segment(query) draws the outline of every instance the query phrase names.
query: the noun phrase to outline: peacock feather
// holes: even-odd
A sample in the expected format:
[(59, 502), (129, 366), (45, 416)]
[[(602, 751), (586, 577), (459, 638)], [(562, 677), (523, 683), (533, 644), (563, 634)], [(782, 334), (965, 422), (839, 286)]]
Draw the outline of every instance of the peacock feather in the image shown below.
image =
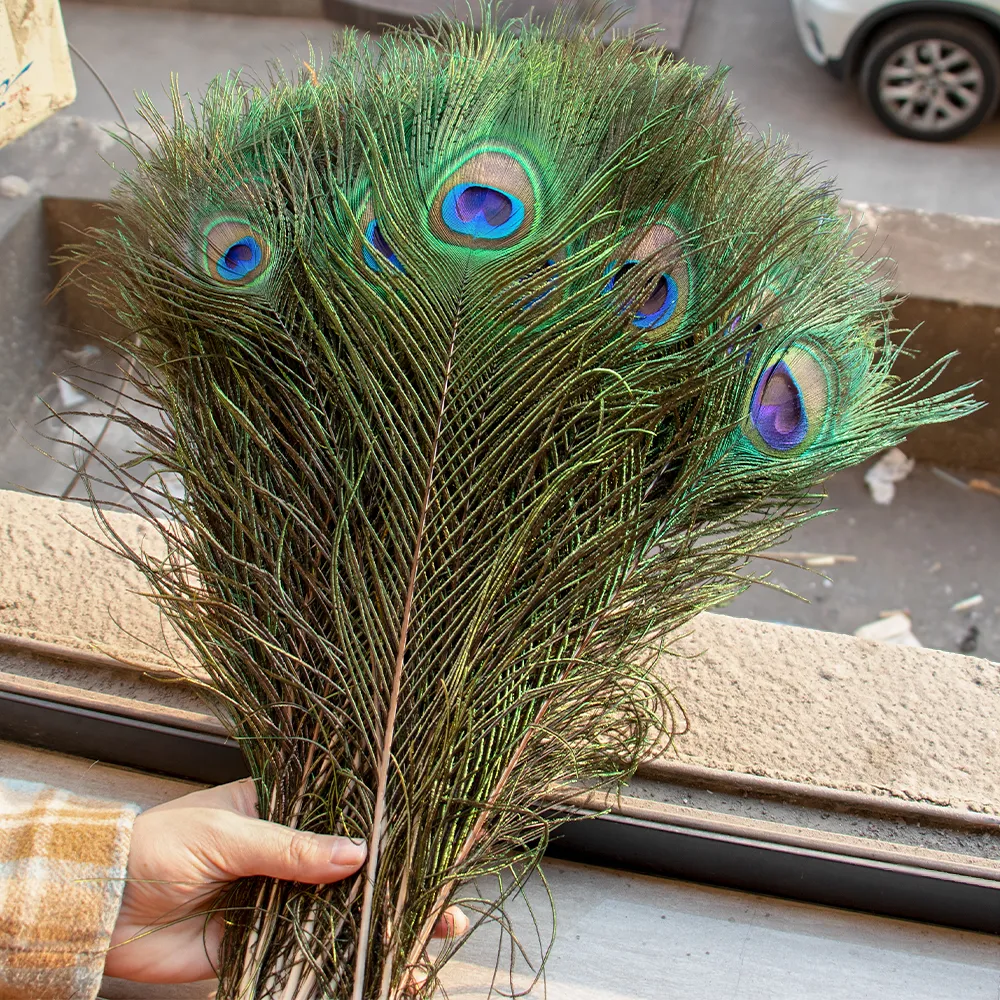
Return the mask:
[[(420, 968), (429, 994), (454, 944), (432, 961), (425, 950), (437, 914), (456, 900), (492, 920), (542, 854), (557, 806), (580, 787), (617, 788), (674, 729), (676, 706), (650, 664), (677, 626), (749, 585), (738, 570), (812, 509), (817, 482), (899, 441), (918, 424), (954, 419), (973, 408), (963, 389), (927, 396), (943, 361), (910, 383), (894, 378), (887, 283), (838, 212), (836, 195), (782, 141), (750, 132), (715, 74), (644, 49), (635, 36), (606, 39), (605, 23), (498, 21), (490, 10), (479, 29), (446, 20), (385, 34), (376, 46), (347, 32), (326, 66), (251, 87), (228, 75), (188, 110), (175, 91), (172, 123), (142, 103), (157, 142), (119, 187), (116, 220), (87, 250), (96, 295), (137, 335), (132, 380), (166, 414), (166, 427), (122, 416), (143, 433), (153, 462), (183, 478), (185, 493), (151, 500), (128, 467), (115, 469), (168, 542), (164, 560), (126, 549), (211, 676), (222, 714), (253, 769), (262, 815), (300, 828), (367, 838), (369, 864), (354, 881), (317, 888), (258, 879), (241, 881), (220, 903), (226, 919), (219, 998), (397, 998)], [(499, 877), (494, 894), (469, 888)]]

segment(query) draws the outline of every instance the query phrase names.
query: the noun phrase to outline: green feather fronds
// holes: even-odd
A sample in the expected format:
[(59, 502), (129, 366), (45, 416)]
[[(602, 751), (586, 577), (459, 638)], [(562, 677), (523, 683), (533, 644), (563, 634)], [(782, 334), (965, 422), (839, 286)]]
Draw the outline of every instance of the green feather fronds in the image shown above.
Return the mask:
[[(582, 786), (616, 788), (675, 727), (677, 708), (649, 665), (672, 630), (748, 585), (738, 571), (812, 508), (814, 483), (898, 441), (919, 424), (952, 419), (973, 409), (963, 390), (926, 396), (942, 364), (911, 384), (894, 378), (886, 284), (838, 213), (836, 194), (779, 140), (750, 134), (715, 74), (659, 56), (596, 25), (497, 23), (488, 12), (481, 29), (440, 21), (426, 32), (390, 31), (375, 48), (348, 32), (326, 67), (252, 88), (228, 76), (186, 113), (177, 93), (172, 124), (143, 104), (159, 144), (121, 184), (117, 226), (94, 235), (95, 292), (137, 336), (135, 385), (165, 413), (169, 429), (136, 422), (157, 465), (182, 477), (184, 497), (135, 495), (169, 543), (164, 561), (127, 551), (208, 671), (258, 784), (262, 815), (300, 828), (367, 838), (370, 865), (357, 879), (319, 889), (252, 878), (229, 892), (219, 998), (400, 997), (413, 967), (429, 972), (428, 994), (453, 946), (431, 963), (424, 950), (435, 917), (473, 882), (540, 858), (558, 802)], [(508, 192), (508, 236), (461, 235), (444, 204), (465, 183), (480, 198), (487, 182)], [(669, 324), (637, 326), (636, 302), (668, 302), (677, 297)], [(777, 407), (777, 430), (759, 431), (753, 394)], [(782, 365), (784, 394), (761, 395), (761, 371)], [(466, 905), (499, 919), (496, 899)]]

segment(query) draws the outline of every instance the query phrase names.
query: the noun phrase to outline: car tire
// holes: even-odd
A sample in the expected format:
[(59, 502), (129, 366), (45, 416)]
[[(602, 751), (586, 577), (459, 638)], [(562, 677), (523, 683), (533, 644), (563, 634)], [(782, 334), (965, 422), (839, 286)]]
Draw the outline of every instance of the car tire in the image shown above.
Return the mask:
[(896, 22), (879, 32), (870, 42), (862, 63), (859, 82), (862, 95), (874, 113), (889, 129), (905, 137), (927, 141), (948, 141), (969, 133), (995, 113), (1000, 95), (1000, 53), (994, 40), (987, 31), (974, 23), (953, 18), (935, 17)]

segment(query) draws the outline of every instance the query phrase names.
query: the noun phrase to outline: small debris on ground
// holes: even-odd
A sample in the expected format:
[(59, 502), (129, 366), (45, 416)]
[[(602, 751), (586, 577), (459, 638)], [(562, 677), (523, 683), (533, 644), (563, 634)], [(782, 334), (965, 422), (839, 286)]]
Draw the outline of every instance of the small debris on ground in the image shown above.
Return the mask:
[(980, 633), (978, 626), (974, 625), (970, 625), (959, 644), (959, 651), (965, 654), (971, 654), (977, 650)]
[(964, 490), (972, 490), (1000, 497), (1000, 487), (985, 479), (975, 478), (966, 481), (933, 465), (930, 470), (940, 479)]
[(77, 350), (65, 349), (61, 351), (62, 356), (68, 361), (73, 364), (83, 366), (88, 364), (96, 359), (101, 353), (100, 348), (95, 345), (88, 344)]
[(779, 551), (774, 553), (787, 561), (800, 563), (809, 567), (818, 567), (831, 566), (842, 563), (857, 563), (857, 557), (853, 555), (806, 552), (795, 552)]
[(970, 489), (1000, 497), (1000, 488), (992, 483), (984, 479), (974, 478), (969, 481), (968, 485)]
[(11, 199), (27, 196), (31, 190), (31, 186), (29, 182), (23, 178), (17, 175), (7, 175), (0, 179), (0, 196)]
[(83, 393), (68, 380), (62, 377), (57, 376), (56, 380), (60, 398), (61, 405), (66, 408), (78, 406), (86, 402), (89, 397)]
[(912, 632), (912, 623), (909, 615), (902, 611), (887, 612), (877, 620), (861, 626), (855, 630), (854, 634), (858, 637), (893, 644), (917, 647), (923, 646)]
[(871, 467), (866, 472), (864, 478), (869, 488), (873, 500), (876, 504), (887, 505), (891, 503), (895, 494), (895, 484), (905, 479), (914, 468), (915, 460), (909, 458), (898, 448), (892, 448), (887, 452)]
[(950, 610), (954, 612), (960, 612), (969, 610), (983, 603), (984, 598), (982, 594), (977, 594), (956, 602), (952, 605)]
[(931, 466), (932, 473), (938, 478), (947, 483), (963, 490), (969, 490), (969, 485), (964, 480), (936, 466)]

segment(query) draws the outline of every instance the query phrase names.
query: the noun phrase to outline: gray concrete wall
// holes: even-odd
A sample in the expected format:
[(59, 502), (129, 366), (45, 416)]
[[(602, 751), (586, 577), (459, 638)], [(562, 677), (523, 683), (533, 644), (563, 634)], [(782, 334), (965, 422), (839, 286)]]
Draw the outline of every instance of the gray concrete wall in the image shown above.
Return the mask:
[[(20, 413), (58, 365), (59, 350), (67, 343), (67, 302), (60, 298), (47, 305), (46, 300), (54, 288), (57, 272), (49, 263), (55, 247), (52, 213), (45, 213), (44, 195), (95, 199), (106, 198), (115, 174), (101, 156), (112, 154), (115, 145), (99, 126), (83, 119), (57, 115), (0, 151), (0, 176), (15, 175), (28, 183), (30, 192), (22, 197), (0, 199), (0, 358), (0, 443), (10, 435), (10, 420)], [(60, 245), (76, 238), (71, 230), (63, 229)]]
[(47, 265), (48, 250), (41, 202), (36, 200), (25, 206), (23, 211), (11, 218), (5, 232), (0, 235), (0, 358), (0, 442), (7, 437), (8, 421), (14, 418), (30, 400), (35, 386), (39, 384), (52, 364), (62, 338), (58, 314), (45, 307), (45, 300), (52, 288), (52, 277)]
[(907, 298), (895, 310), (895, 328), (916, 331), (911, 343), (918, 356), (900, 360), (900, 375), (916, 374), (931, 359), (956, 350), (959, 355), (950, 364), (941, 386), (979, 382), (974, 394), (988, 406), (972, 417), (953, 423), (922, 428), (908, 439), (908, 452), (918, 459), (946, 466), (1000, 470), (1000, 220), (932, 213), (844, 201), (843, 210), (868, 237), (871, 251), (893, 258), (896, 289)]

